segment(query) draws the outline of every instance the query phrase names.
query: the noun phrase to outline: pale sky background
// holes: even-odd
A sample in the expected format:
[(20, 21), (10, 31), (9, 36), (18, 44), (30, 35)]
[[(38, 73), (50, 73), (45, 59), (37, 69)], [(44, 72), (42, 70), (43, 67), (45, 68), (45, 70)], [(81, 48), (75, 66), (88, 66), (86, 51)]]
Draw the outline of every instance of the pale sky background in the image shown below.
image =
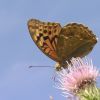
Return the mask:
[[(82, 23), (86, 25), (96, 34), (99, 39), (100, 35), (100, 0), (0, 0), (0, 100), (49, 100), (49, 96), (52, 95), (54, 98), (54, 100), (66, 100), (66, 98), (62, 96), (61, 95), (61, 91), (58, 90), (53, 87), (54, 84), (52, 79), (51, 79), (54, 74), (54, 69), (53, 67), (49, 68), (35, 68), (29, 69), (28, 66), (31, 65), (47, 65), (54, 66), (55, 62), (43, 54), (36, 46), (33, 42), (29, 34), (27, 26), (27, 21), (31, 18), (35, 18), (39, 19), (43, 21), (52, 21), (61, 23), (61, 25), (64, 25), (70, 22), (75, 22)], [(98, 41), (98, 42), (94, 49), (88, 56), (88, 57), (93, 59), (93, 62), (96, 67), (100, 68), (100, 41)]]

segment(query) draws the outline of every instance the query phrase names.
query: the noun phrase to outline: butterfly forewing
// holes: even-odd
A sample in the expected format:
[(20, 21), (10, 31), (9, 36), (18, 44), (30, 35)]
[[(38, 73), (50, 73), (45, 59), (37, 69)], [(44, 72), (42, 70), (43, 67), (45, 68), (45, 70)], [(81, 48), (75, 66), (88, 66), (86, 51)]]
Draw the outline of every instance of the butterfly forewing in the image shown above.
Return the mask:
[(58, 61), (58, 57), (56, 52), (56, 48), (57, 44), (58, 36), (61, 30), (61, 27), (59, 23), (55, 23), (47, 22), (47, 23), (34, 19), (32, 19), (28, 21), (28, 26), (30, 34), (33, 40), (36, 44), (42, 51), (44, 53), (51, 58), (56, 61)]

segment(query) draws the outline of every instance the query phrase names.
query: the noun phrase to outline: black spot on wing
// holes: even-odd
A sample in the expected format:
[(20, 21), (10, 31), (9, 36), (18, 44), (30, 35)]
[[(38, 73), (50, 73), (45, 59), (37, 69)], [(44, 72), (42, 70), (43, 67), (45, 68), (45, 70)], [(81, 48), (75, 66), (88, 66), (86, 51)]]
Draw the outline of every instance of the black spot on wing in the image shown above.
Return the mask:
[(47, 33), (47, 30), (42, 31), (45, 33)]
[(43, 35), (41, 32), (38, 37), (37, 35), (37, 39), (36, 44), (39, 40), (40, 42), (40, 39)]
[(50, 37), (46, 36), (42, 38), (45, 40), (50, 39), (48, 38)]

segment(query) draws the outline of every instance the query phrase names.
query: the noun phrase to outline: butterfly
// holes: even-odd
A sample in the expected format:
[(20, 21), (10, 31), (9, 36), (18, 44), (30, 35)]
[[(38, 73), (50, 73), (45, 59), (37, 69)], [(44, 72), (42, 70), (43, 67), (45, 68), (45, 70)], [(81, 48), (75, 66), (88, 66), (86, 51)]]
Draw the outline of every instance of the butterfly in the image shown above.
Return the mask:
[(59, 23), (51, 22), (45, 22), (35, 19), (30, 19), (28, 22), (28, 26), (29, 32), (30, 34), (32, 39), (41, 51), (46, 55), (53, 60), (57, 62), (56, 69), (56, 70), (60, 70), (62, 68), (66, 68), (67, 64), (66, 60), (67, 61), (71, 61), (69, 60), (73, 57), (83, 57), (87, 55), (92, 50), (94, 46), (97, 42), (96, 34), (95, 36), (92, 31), (87, 27), (81, 24), (75, 23), (70, 23), (66, 25), (63, 28)]

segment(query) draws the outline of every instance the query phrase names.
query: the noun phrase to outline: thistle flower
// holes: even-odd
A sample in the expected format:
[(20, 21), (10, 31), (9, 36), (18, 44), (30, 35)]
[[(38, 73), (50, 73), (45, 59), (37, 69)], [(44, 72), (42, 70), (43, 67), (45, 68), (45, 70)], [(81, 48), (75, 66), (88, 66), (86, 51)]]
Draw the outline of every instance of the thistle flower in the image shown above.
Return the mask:
[(96, 80), (99, 75), (99, 71), (94, 67), (91, 60), (87, 60), (87, 59), (82, 60), (81, 58), (72, 58), (71, 61), (71, 63), (66, 62), (68, 63), (68, 69), (63, 69), (62, 71), (58, 72), (57, 73), (57, 77), (58, 75), (57, 79), (58, 81), (57, 88), (58, 88), (64, 91), (62, 92), (66, 94), (65, 96), (69, 97), (74, 98), (74, 100), (79, 100), (79, 98), (76, 99), (75, 98), (78, 94), (82, 93), (82, 90), (86, 90), (86, 88), (91, 87), (89, 86), (93, 87), (95, 86)]

